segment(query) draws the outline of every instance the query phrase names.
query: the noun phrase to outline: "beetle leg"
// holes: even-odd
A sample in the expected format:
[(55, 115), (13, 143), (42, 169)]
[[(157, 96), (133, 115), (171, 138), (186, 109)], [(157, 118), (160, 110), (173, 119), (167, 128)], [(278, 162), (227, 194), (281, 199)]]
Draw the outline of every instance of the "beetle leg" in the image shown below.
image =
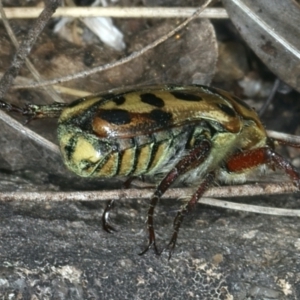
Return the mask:
[(288, 162), (285, 158), (278, 154), (274, 151), (270, 150), (270, 153), (267, 153), (271, 156), (271, 160), (275, 165), (276, 166), (284, 171), (292, 180), (294, 185), (299, 189), (300, 189), (300, 175), (294, 166)]
[(109, 233), (113, 233), (111, 232), (116, 231), (113, 226), (110, 225), (109, 221), (110, 217), (109, 219), (110, 210), (113, 208), (114, 204), (114, 200), (110, 200), (107, 204), (107, 205), (103, 213), (102, 218), (102, 226), (105, 231)]
[(209, 187), (212, 183), (215, 178), (215, 173), (213, 172), (208, 172), (210, 173), (206, 174), (204, 178), (196, 192), (193, 195), (189, 201), (177, 214), (174, 220), (173, 225), (173, 233), (170, 241), (167, 247), (168, 249), (169, 247), (169, 258), (167, 259), (170, 259), (173, 251), (175, 247), (178, 235), (179, 230), (182, 222), (185, 215), (193, 210), (198, 201)]
[(144, 255), (153, 245), (156, 254), (159, 254), (156, 244), (155, 233), (153, 221), (153, 216), (155, 207), (158, 201), (165, 192), (170, 186), (177, 178), (191, 169), (196, 167), (205, 161), (208, 156), (211, 148), (211, 144), (208, 140), (204, 140), (200, 141), (198, 145), (193, 148), (184, 158), (179, 161), (176, 165), (164, 178), (160, 183), (156, 189), (156, 190), (151, 198), (150, 206), (148, 212), (147, 223), (147, 227), (149, 236), (148, 241), (148, 246), (138, 255)]
[(133, 177), (129, 177), (126, 181), (123, 182), (123, 188), (128, 189), (131, 185), (131, 184), (137, 177), (135, 176), (131, 176)]
[[(112, 225), (111, 226), (109, 221), (110, 219), (109, 215), (114, 206), (114, 200), (110, 200), (107, 204), (102, 216), (102, 226), (105, 231), (109, 233), (115, 232), (117, 231)], [(136, 177), (132, 176), (134, 177), (129, 177), (123, 184), (123, 188), (127, 190), (130, 186), (132, 182)]]
[(9, 112), (17, 112), (22, 114), (24, 110), (19, 107), (12, 104), (7, 103), (1, 100), (0, 101), (0, 108)]
[(300, 188), (300, 175), (296, 169), (296, 168), (280, 155), (270, 148), (266, 147), (260, 148), (243, 152), (234, 155), (227, 161), (226, 165), (229, 172), (240, 172), (246, 169), (250, 169), (250, 168), (264, 164), (268, 164), (270, 166), (274, 166), (278, 168), (283, 170), (291, 179), (296, 187)]

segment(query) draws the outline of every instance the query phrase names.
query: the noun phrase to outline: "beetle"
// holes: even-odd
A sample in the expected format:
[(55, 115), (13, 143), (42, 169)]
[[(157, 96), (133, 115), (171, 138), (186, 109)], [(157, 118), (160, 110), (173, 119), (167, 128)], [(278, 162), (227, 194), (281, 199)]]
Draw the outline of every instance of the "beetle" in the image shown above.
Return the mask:
[[(300, 187), (300, 176), (295, 167), (274, 150), (275, 141), (267, 136), (265, 129), (254, 109), (238, 98), (220, 89), (199, 85), (170, 85), (151, 86), (105, 94), (94, 95), (76, 100), (68, 105), (55, 103), (51, 105), (27, 105), (24, 109), (0, 102), (2, 109), (20, 112), (33, 118), (59, 116), (57, 134), (63, 160), (68, 169), (82, 177), (100, 177), (104, 178), (145, 176), (151, 178), (162, 178), (157, 184), (151, 199), (147, 217), (148, 245), (140, 254), (145, 254), (152, 246), (158, 255), (154, 225), (154, 211), (159, 199), (172, 184), (184, 183), (194, 186), (194, 192), (178, 212), (174, 220), (173, 231), (168, 247), (170, 256), (176, 244), (179, 230), (184, 217), (192, 209), (203, 194), (215, 181), (230, 183), (244, 183), (250, 174), (257, 171), (262, 173), (265, 168), (278, 168), (283, 170), (298, 188)], [(111, 202), (103, 213), (103, 228), (110, 233), (114, 228), (109, 224), (108, 219)]]

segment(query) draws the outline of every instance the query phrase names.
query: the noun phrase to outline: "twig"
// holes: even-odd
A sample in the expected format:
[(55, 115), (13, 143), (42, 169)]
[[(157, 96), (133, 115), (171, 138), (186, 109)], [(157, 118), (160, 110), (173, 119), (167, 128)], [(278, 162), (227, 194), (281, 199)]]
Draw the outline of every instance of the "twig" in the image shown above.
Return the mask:
[[(85, 96), (91, 95), (91, 92), (85, 91), (86, 90), (72, 88), (61, 85), (54, 85), (52, 86), (57, 93), (70, 95), (75, 97), (78, 98), (87, 97)], [(21, 75), (17, 76), (14, 82), (17, 84), (26, 84), (30, 82), (31, 80), (30, 78), (21, 76), (19, 76)], [(2, 72), (0, 72), (0, 78), (2, 77), (4, 73)], [(60, 102), (62, 101), (57, 101)]]
[(49, 141), (41, 136), (22, 124), (17, 121), (4, 112), (0, 110), (0, 120), (4, 121), (6, 124), (13, 128), (18, 132), (22, 132), (24, 135), (37, 143), (46, 149), (47, 149), (59, 155), (60, 155), (60, 152), (58, 146)]
[[(61, 4), (61, 0), (53, 0), (51, 1), (47, 0), (45, 8), (40, 15), (35, 21), (33, 25), (29, 30), (27, 35), (17, 50), (12, 62), (9, 68), (1, 79), (0, 82), (0, 99), (2, 99), (11, 85), (14, 79), (17, 75), (26, 58), (30, 52), (32, 47), (34, 44), (37, 38), (57, 8)], [(2, 8), (2, 3), (0, 0), (0, 5)]]
[(198, 203), (204, 204), (212, 206), (219, 207), (236, 210), (255, 213), (271, 215), (284, 216), (289, 216), (300, 217), (300, 210), (296, 209), (286, 209), (270, 207), (252, 205), (239, 203), (234, 203), (229, 201), (219, 200), (211, 198), (201, 198), (199, 202)]
[[(2, 6), (0, 4), (0, 15), (2, 19), (2, 21), (6, 29), (6, 31), (11, 40), (17, 50), (19, 48), (19, 44), (17, 39), (9, 23), (5, 14), (5, 12)], [(26, 56), (25, 61), (26, 65), (29, 70), (38, 83), (41, 79), (41, 76), (37, 70), (27, 57)], [(52, 86), (48, 86), (50, 87), (44, 87), (44, 90), (49, 94), (53, 101), (58, 102), (63, 102), (62, 98), (57, 94)]]
[(295, 147), (299, 148), (300, 146), (300, 136), (288, 134), (280, 132), (269, 130), (267, 130), (267, 132), (268, 136), (282, 142), (283, 143), (288, 143), (286, 144), (293, 146), (291, 147)]
[(206, 0), (202, 7), (196, 10), (194, 14), (188, 18), (178, 26), (166, 34), (159, 38), (142, 49), (136, 52), (134, 52), (130, 55), (119, 60), (115, 62), (106, 64), (105, 65), (96, 67), (87, 71), (83, 71), (76, 74), (61, 77), (50, 80), (44, 81), (41, 83), (34, 83), (27, 85), (22, 85), (14, 86), (14, 88), (33, 88), (60, 83), (72, 80), (86, 77), (96, 73), (116, 67), (122, 65), (139, 57), (148, 51), (154, 48), (182, 29), (191, 21), (199, 16), (211, 1), (212, 0)]
[(280, 84), (280, 80), (277, 78), (276, 78), (273, 85), (272, 89), (267, 99), (264, 103), (260, 109), (258, 114), (260, 117), (264, 114), (266, 110), (269, 106), (272, 101), (273, 101), (275, 94), (276, 94)]
[[(59, 7), (53, 16), (54, 17), (71, 17), (75, 18), (92, 17), (105, 17), (128, 18), (185, 18), (191, 16), (196, 10), (196, 8), (184, 7), (113, 7)], [(16, 7), (12, 8), (5, 8), (5, 12), (8, 19), (22, 19), (35, 18), (38, 16), (42, 9), (37, 7)], [(219, 8), (207, 8), (198, 18), (229, 18), (226, 10)]]
[[(205, 198), (222, 197), (236, 197), (262, 195), (271, 195), (293, 193), (298, 191), (296, 187), (289, 182), (284, 182), (282, 183), (262, 184), (233, 186), (215, 187), (211, 188), (204, 194), (204, 198), (200, 199), (199, 203), (204, 204), (232, 209), (268, 214), (277, 215), (300, 216), (300, 210), (288, 209), (282, 209), (249, 205)], [(47, 202), (53, 201), (57, 202), (66, 201), (98, 201), (114, 200), (145, 199), (149, 199), (153, 193), (153, 189), (126, 189), (124, 190), (109, 190), (99, 191), (77, 192), (4, 192), (0, 193), (0, 197), (1, 201), (24, 201)], [(167, 191), (162, 198), (167, 199), (185, 198), (192, 194), (193, 189), (189, 188), (172, 188)]]
[[(39, 17), (29, 31), (26, 39), (22, 42), (15, 55), (10, 67), (3, 76), (0, 81), (0, 99), (3, 97), (11, 85), (14, 79), (17, 75), (21, 66), (22, 66), (28, 55), (34, 43), (55, 10), (60, 3), (60, 0), (54, 0), (52, 1), (46, 1), (47, 5)], [(23, 132), (30, 138), (40, 144), (44, 147), (56, 153), (59, 153), (58, 147), (52, 143), (42, 137), (24, 126), (9, 116), (5, 112), (0, 111), (0, 119), (4, 121), (4, 122), (18, 131)], [(16, 46), (18, 43), (11, 34), (11, 36)], [(8, 30), (10, 29), (7, 22), (5, 22)], [(0, 9), (2, 9), (2, 1), (0, 1)]]

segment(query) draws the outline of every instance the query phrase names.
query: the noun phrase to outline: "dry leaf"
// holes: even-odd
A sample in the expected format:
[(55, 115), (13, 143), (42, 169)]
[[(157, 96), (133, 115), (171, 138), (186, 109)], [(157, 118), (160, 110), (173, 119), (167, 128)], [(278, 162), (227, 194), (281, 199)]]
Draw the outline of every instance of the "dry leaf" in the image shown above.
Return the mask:
[(250, 0), (223, 0), (223, 3), (231, 19), (244, 39), (252, 49), (271, 70), (282, 80), (300, 92), (300, 29), (299, 25), (300, 15), (300, 8), (299, 4), (292, 0), (274, 0), (270, 1)]

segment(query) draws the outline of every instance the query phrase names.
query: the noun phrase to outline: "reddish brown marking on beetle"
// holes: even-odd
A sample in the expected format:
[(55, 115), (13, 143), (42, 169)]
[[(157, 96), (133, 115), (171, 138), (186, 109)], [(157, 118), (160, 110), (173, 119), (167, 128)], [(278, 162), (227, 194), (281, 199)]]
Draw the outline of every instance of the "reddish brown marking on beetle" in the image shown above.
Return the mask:
[(127, 138), (134, 137), (140, 135), (146, 135), (166, 128), (172, 125), (172, 114), (158, 109), (154, 109), (148, 113), (131, 113), (124, 110), (115, 109), (113, 110), (100, 110), (96, 117), (93, 120), (92, 125), (93, 131), (98, 137), (105, 138), (116, 137)]

